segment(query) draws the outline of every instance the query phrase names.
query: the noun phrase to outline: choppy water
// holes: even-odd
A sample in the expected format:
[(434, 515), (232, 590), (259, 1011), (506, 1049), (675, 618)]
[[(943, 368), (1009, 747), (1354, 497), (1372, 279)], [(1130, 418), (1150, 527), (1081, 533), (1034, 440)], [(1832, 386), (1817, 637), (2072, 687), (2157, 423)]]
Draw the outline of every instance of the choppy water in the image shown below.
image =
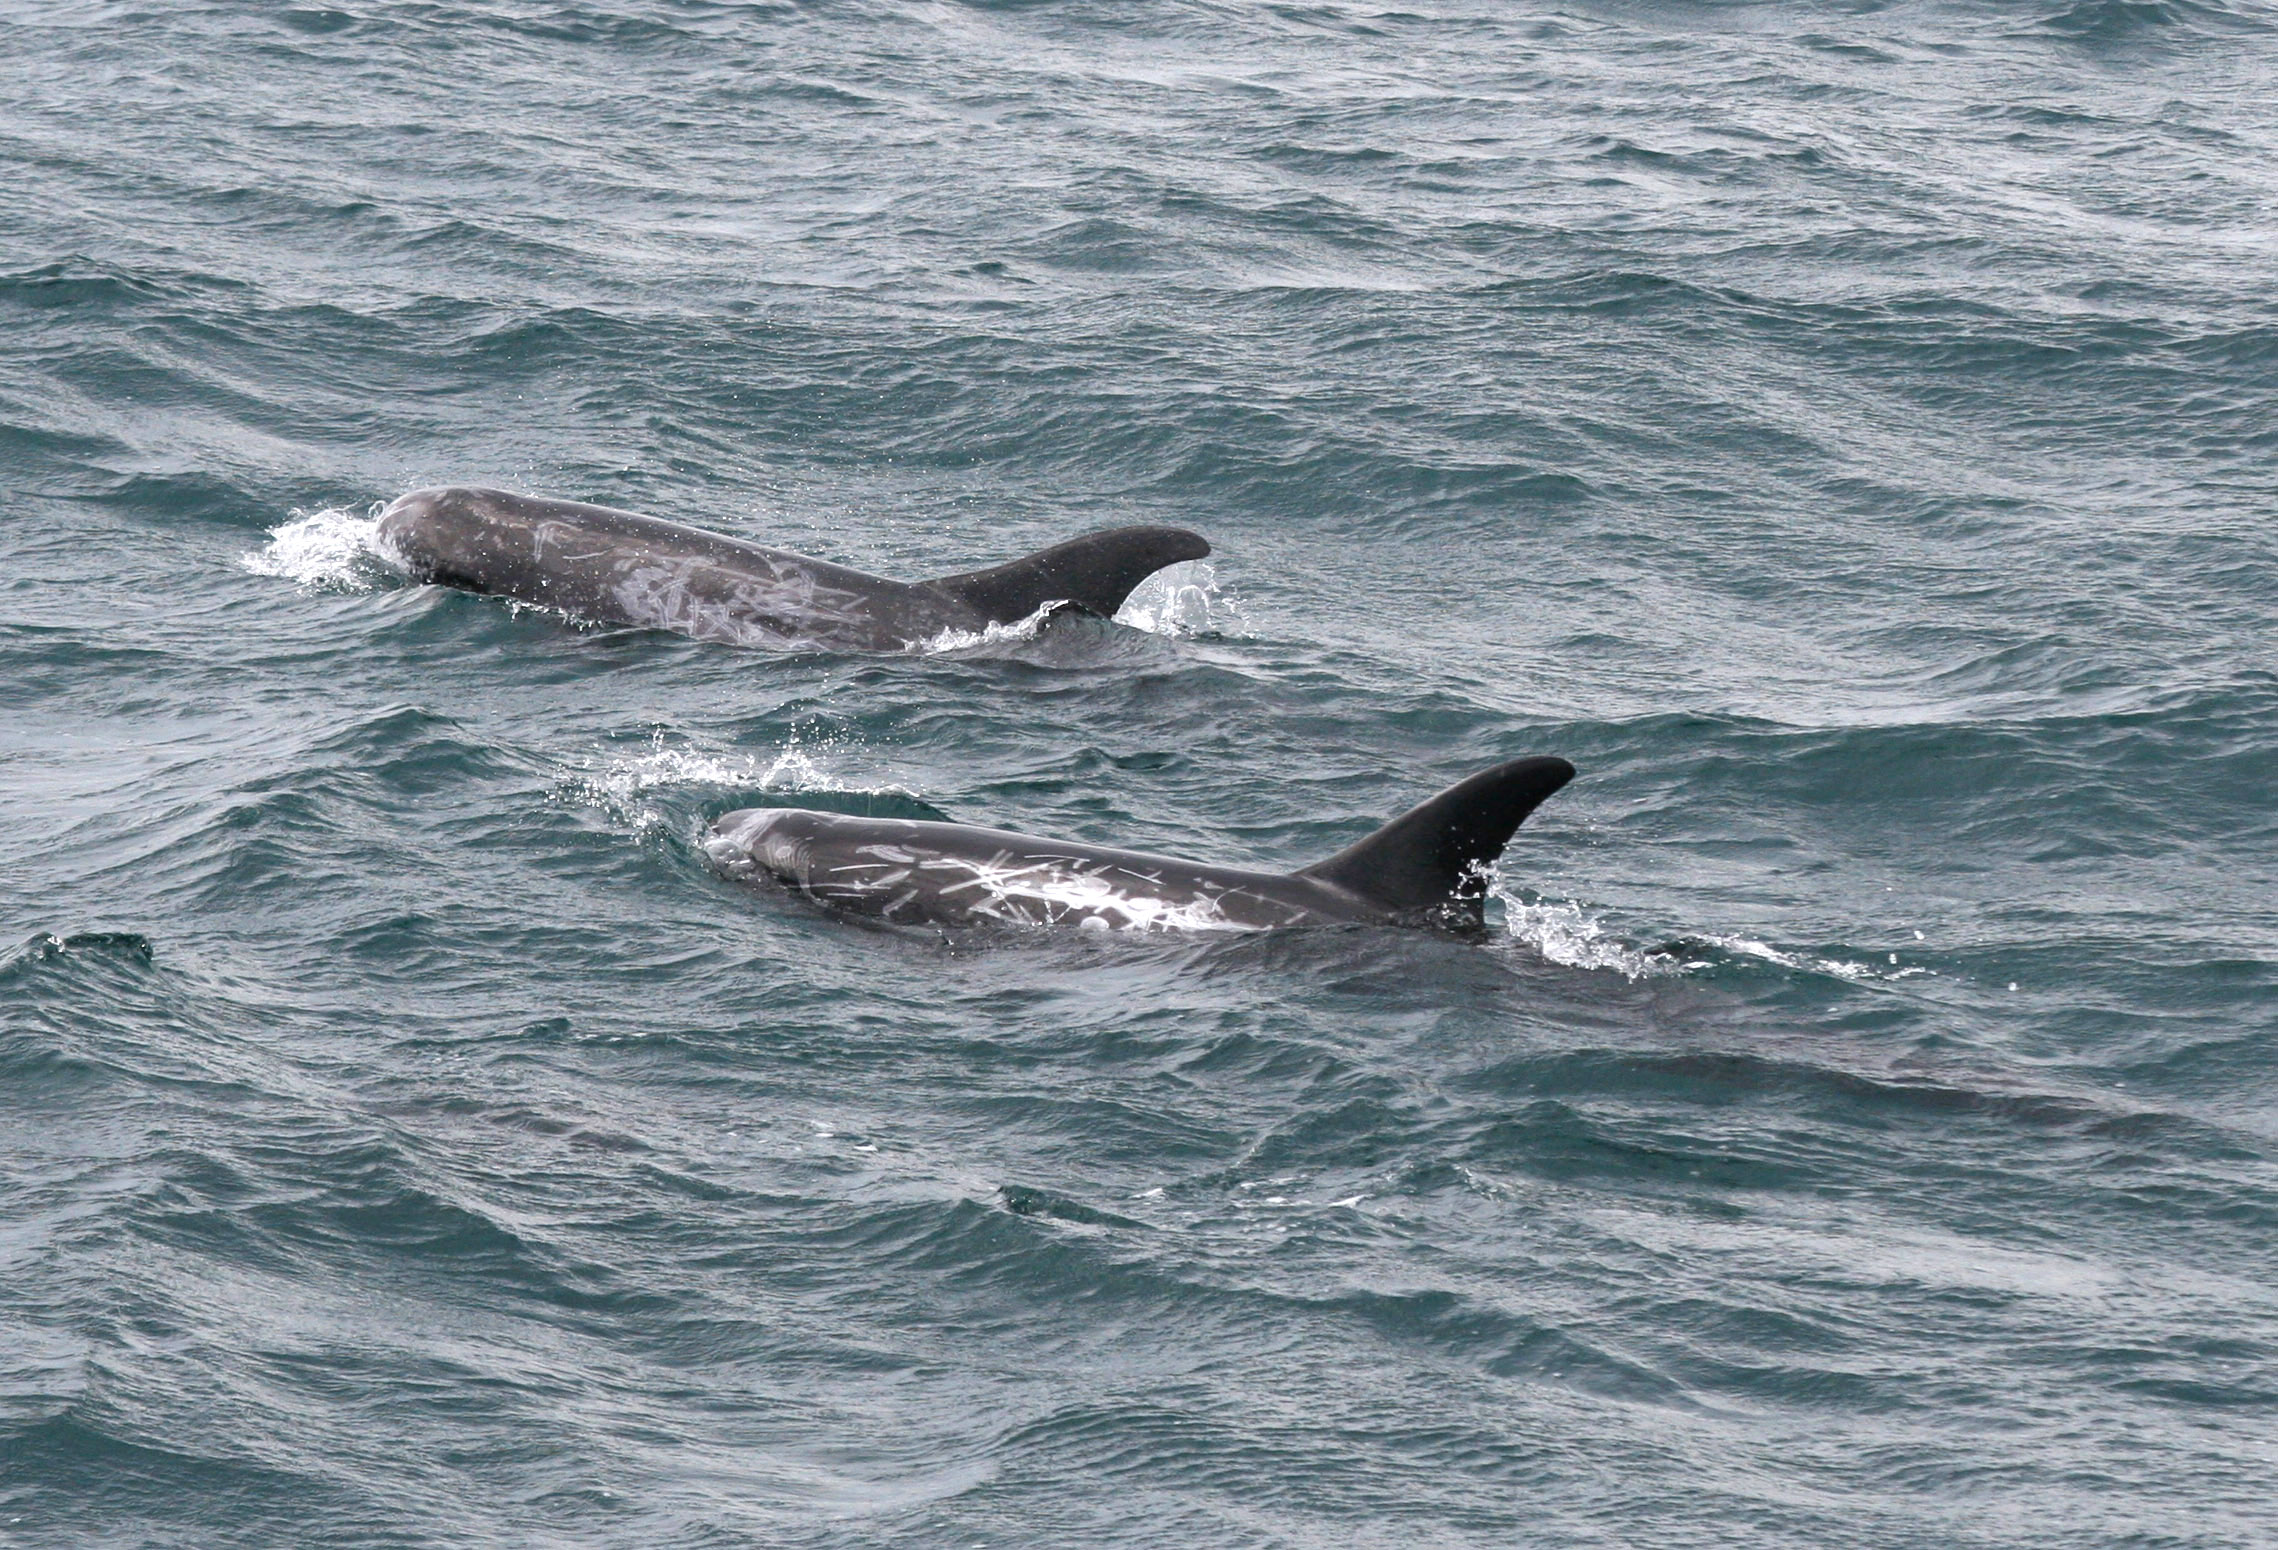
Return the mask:
[[(2241, 1545), (2278, 1539), (2278, 541), (2278, 16), (2243, 2), (1315, 5), (119, 4), (0, 5), (0, 1054), (0, 1536), (21, 1544)], [(766, 800), (951, 817), (1247, 864), (1300, 865), (1474, 767), (1535, 752), (1582, 767), (1506, 855), (1494, 941), (1357, 930), (1262, 938), (933, 938), (861, 928), (720, 881), (691, 843), (720, 810)], [(1219, 552), (1125, 616), (897, 658), (771, 657), (565, 621), (393, 580), (360, 545), (372, 502), (442, 479), (494, 483), (688, 518), (905, 578), (975, 567), (1113, 521), (1193, 525)]]

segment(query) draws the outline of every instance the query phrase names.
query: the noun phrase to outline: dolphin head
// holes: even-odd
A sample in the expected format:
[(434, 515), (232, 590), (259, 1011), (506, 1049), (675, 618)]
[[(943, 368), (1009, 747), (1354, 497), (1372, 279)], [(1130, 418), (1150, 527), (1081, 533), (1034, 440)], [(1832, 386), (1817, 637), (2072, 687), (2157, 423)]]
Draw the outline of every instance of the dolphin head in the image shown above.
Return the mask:
[(717, 819), (701, 843), (707, 858), (726, 875), (744, 880), (762, 871), (801, 888), (807, 885), (811, 871), (813, 827), (811, 820), (818, 815), (796, 809), (766, 808), (735, 810)]

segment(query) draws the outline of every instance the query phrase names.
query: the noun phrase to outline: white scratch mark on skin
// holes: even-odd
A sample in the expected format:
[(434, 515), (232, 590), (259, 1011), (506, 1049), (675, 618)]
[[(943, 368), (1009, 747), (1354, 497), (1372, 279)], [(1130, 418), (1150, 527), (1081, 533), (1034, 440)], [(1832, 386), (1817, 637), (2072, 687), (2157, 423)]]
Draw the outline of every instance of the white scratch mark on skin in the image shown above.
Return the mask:
[(829, 845), (830, 824), (821, 823), (818, 832), (786, 827), (777, 814), (744, 818), (722, 842), (820, 903), (901, 922), (993, 922), (1023, 926), (1066, 926), (1145, 933), (1245, 931), (1298, 923), (1312, 917), (1307, 908), (1207, 875), (1188, 877), (1142, 858), (994, 849), (983, 858), (930, 851), (912, 839), (862, 838), (832, 858), (813, 849)]
[(622, 617), (698, 638), (754, 645), (785, 645), (824, 638), (851, 630), (867, 631), (868, 601), (855, 593), (820, 585), (811, 571), (795, 566), (775, 565), (766, 579), (692, 555), (660, 559), (647, 552), (635, 552), (616, 566), (603, 585)]
[(976, 893), (966, 906), (973, 914), (1022, 923), (1049, 925), (1073, 921), (1088, 928), (1145, 931), (1251, 929), (1226, 916), (1216, 897), (1207, 894), (1179, 900), (1120, 889), (1109, 874), (1127, 870), (1108, 866), (1086, 867), (1075, 861), (1041, 861), (1019, 866), (1002, 853), (986, 862), (944, 857), (928, 863), (928, 870), (969, 872), (965, 880), (940, 887), (938, 894)]

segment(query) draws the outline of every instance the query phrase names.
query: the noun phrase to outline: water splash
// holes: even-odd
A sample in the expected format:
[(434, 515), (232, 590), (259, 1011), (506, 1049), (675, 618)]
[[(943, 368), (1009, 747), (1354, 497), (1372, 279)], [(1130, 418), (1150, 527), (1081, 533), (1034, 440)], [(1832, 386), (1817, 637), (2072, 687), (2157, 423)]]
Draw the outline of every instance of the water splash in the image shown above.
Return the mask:
[(1173, 637), (1247, 637), (1252, 633), (1249, 618), (1238, 600), (1220, 591), (1213, 566), (1201, 560), (1174, 564), (1149, 577), (1129, 595), (1115, 616), (1116, 622), (1140, 630)]
[(831, 771), (826, 760), (840, 747), (840, 739), (828, 738), (812, 741), (795, 730), (773, 755), (725, 754), (668, 744), (665, 732), (658, 730), (642, 753), (601, 763), (590, 758), (558, 780), (555, 798), (594, 807), (644, 836), (672, 828), (675, 819), (649, 800), (654, 793), (688, 789), (775, 793), (834, 793), (901, 798), (916, 803), (917, 794), (899, 785), (862, 785)]
[(914, 655), (935, 655), (1012, 642), (1033, 641), (1053, 614), (1066, 605), (1062, 600), (1048, 601), (1023, 619), (1009, 623), (990, 623), (978, 632), (946, 628), (927, 640), (910, 642), (906, 649)]
[(348, 592), (368, 592), (399, 578), (402, 571), (377, 541), (377, 525), (386, 503), (376, 502), (361, 514), (346, 507), (332, 507), (309, 511), (293, 507), (288, 513), (290, 520), (270, 529), (267, 545), (240, 557), (240, 566), (252, 574), (290, 579), (305, 587)]
[(1498, 883), (1491, 888), (1491, 896), (1502, 905), (1506, 930), (1554, 964), (1592, 970), (1613, 970), (1631, 981), (1682, 973), (1696, 966), (1679, 958), (1636, 946), (1607, 931), (1602, 921), (1576, 901), (1527, 901), (1511, 893)]

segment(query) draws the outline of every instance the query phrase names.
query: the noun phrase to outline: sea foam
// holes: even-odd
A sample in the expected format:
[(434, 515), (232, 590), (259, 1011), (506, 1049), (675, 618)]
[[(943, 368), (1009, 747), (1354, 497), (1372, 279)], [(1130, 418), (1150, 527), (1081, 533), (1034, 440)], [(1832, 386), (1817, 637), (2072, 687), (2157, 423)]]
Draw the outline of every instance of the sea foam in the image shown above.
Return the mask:
[(270, 529), (267, 544), (240, 557), (240, 565), (251, 574), (290, 579), (307, 588), (350, 592), (371, 591), (401, 576), (401, 569), (387, 554), (377, 539), (378, 520), (386, 505), (376, 501), (362, 514), (346, 507), (289, 510), (289, 520)]

